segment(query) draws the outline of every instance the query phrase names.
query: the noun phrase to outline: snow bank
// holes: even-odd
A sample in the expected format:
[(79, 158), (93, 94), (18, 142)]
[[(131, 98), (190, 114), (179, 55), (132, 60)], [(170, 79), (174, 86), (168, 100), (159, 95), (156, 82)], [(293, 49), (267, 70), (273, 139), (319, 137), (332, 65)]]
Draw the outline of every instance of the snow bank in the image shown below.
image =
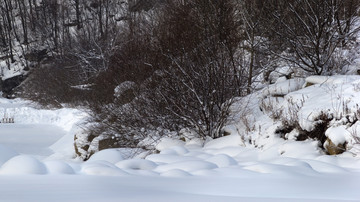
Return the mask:
[[(79, 128), (75, 125), (86, 118), (87, 113), (83, 111), (76, 109), (65, 108), (54, 110), (37, 109), (31, 102), (20, 99), (10, 99), (0, 98), (0, 122), (2, 118), (13, 118), (16, 123), (12, 125), (8, 124), (7, 128), (12, 126), (19, 129), (18, 131), (21, 132), (26, 132), (26, 130), (31, 129), (30, 133), (35, 135), (34, 138), (44, 138), (44, 140), (36, 140), (40, 143), (49, 139), (50, 143), (50, 134), (49, 137), (42, 135), (38, 135), (45, 133), (48, 129), (52, 136), (53, 135), (61, 135), (62, 137), (55, 142), (49, 148), (52, 152), (51, 156), (47, 157), (48, 160), (55, 159), (70, 159), (74, 157), (74, 134)], [(58, 126), (57, 131), (52, 132), (49, 130), (53, 130), (57, 127), (51, 128), (51, 126)], [(23, 151), (26, 147), (22, 146), (18, 148)], [(35, 140), (28, 139), (29, 144)], [(16, 137), (23, 135), (17, 133)], [(24, 136), (23, 142), (26, 140)], [(21, 127), (24, 130), (20, 130)], [(7, 130), (10, 132), (13, 130)]]
[[(281, 126), (284, 120), (291, 125), (299, 125), (301, 130), (308, 131), (312, 131), (316, 128), (318, 124), (324, 121), (330, 121), (327, 127), (329, 127), (325, 135), (336, 143), (347, 143), (347, 149), (356, 148), (356, 142), (353, 136), (360, 137), (360, 135), (354, 127), (360, 116), (360, 76), (356, 75), (338, 75), (336, 76), (310, 76), (305, 79), (306, 83), (311, 83), (311, 86), (305, 85), (301, 88), (296, 88), (288, 89), (284, 88), (285, 82), (291, 82), (291, 80), (278, 82), (283, 85), (274, 84), (262, 90), (261, 95), (256, 98), (251, 100), (252, 110), (246, 112), (250, 118), (235, 117), (234, 125), (238, 128), (248, 127), (248, 131), (240, 130), (245, 140), (245, 146), (249, 142), (254, 146), (267, 147), (272, 145), (270, 139), (278, 134), (274, 134)], [(282, 134), (285, 138), (296, 139), (298, 132), (294, 131), (290, 131), (290, 133)], [(242, 101), (233, 106), (241, 108)], [(233, 109), (233, 114), (242, 110)], [(285, 98), (275, 97), (280, 94)], [(277, 128), (271, 129), (277, 124)]]
[(79, 121), (84, 119), (88, 115), (83, 111), (75, 109), (65, 108), (54, 110), (37, 109), (33, 107), (28, 107), (32, 105), (30, 102), (19, 99), (8, 100), (4, 98), (0, 98), (0, 117), (3, 118), (3, 117), (14, 118), (15, 123), (24, 124), (48, 124), (55, 125), (61, 128), (66, 131), (70, 131), (73, 126)]
[[(360, 94), (358, 93), (360, 89), (358, 87), (360, 83), (360, 76), (334, 76), (329, 78), (317, 77), (313, 79), (323, 83), (314, 85), (286, 95), (283, 105), (290, 107), (296, 105), (300, 108), (297, 113), (299, 120), (300, 126), (304, 129), (308, 131), (312, 130), (320, 114), (324, 113), (329, 115), (336, 119), (341, 119), (349, 115), (350, 117), (357, 113), (359, 106)], [(321, 80), (326, 78), (326, 81)]]

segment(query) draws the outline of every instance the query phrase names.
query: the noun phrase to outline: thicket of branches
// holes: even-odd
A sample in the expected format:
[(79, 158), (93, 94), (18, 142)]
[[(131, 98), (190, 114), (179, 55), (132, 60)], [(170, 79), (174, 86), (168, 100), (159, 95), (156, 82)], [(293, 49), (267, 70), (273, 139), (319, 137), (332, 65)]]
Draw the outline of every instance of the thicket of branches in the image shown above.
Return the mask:
[(184, 128), (195, 130), (200, 137), (218, 137), (222, 135), (221, 130), (227, 120), (227, 115), (233, 98), (251, 93), (259, 76), (272, 71), (279, 62), (285, 62), (294, 68), (300, 68), (312, 74), (327, 74), (336, 67), (334, 56), (335, 50), (346, 46), (358, 30), (354, 25), (360, 5), (359, 0), (289, 0), (265, 0), (212, 0), (128, 1), (106, 0), (41, 0), (15, 1), (5, 0), (0, 3), (0, 43), (3, 59), (8, 61), (8, 68), (17, 60), (22, 62), (30, 71), (30, 76), (21, 86), (19, 92), (22, 96), (42, 103), (46, 105), (59, 106), (63, 103), (88, 106), (91, 110), (93, 126), (90, 130), (93, 136), (105, 136), (115, 139), (117, 146), (137, 146), (138, 141), (154, 133), (159, 134)]

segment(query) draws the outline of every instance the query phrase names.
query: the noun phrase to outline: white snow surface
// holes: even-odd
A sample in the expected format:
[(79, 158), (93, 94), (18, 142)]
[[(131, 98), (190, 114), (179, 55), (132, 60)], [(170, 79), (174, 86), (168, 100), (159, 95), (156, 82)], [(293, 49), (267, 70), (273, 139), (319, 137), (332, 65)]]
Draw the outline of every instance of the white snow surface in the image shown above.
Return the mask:
[[(0, 99), (0, 116), (14, 117), (15, 123), (0, 123), (0, 201), (28, 201), (33, 202), (54, 201), (180, 201), (200, 202), (216, 201), (248, 201), (253, 202), (266, 201), (360, 201), (360, 194), (357, 190), (360, 178), (360, 158), (357, 154), (346, 152), (337, 156), (327, 156), (319, 149), (317, 140), (298, 141), (282, 139), (272, 134), (278, 125), (259, 111), (259, 96), (246, 103), (254, 112), (246, 118), (257, 127), (256, 145), (248, 143), (245, 134), (238, 124), (227, 126), (230, 135), (220, 138), (203, 142), (198, 139), (190, 139), (186, 142), (169, 138), (162, 139), (156, 147), (159, 152), (147, 156), (141, 155), (129, 159), (127, 154), (130, 150), (126, 148), (109, 149), (98, 152), (85, 162), (74, 159), (73, 136), (78, 129), (77, 125), (87, 114), (76, 109), (46, 110), (33, 108), (31, 103), (18, 99), (12, 100)], [(328, 131), (328, 136), (335, 136), (343, 126)], [(296, 95), (297, 89), (286, 95)], [(237, 113), (238, 118), (244, 118), (241, 113)], [(350, 93), (343, 87), (343, 94)], [(310, 91), (302, 90), (309, 93), (307, 97), (311, 97)], [(352, 84), (357, 80), (349, 79)]]
[(294, 78), (296, 79), (292, 79), (281, 81), (279, 81), (274, 84), (270, 85), (262, 90), (263, 96), (274, 95), (285, 95), (289, 93), (300, 89), (303, 85), (305, 81), (301, 78)]

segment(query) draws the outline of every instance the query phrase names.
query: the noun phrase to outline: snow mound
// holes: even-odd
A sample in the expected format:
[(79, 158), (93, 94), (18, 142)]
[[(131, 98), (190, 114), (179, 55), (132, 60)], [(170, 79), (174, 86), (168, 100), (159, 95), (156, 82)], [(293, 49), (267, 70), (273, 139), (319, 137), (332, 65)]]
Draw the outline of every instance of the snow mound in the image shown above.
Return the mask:
[(161, 176), (170, 177), (184, 177), (193, 176), (190, 173), (183, 170), (177, 169), (172, 169), (174, 170), (170, 170), (162, 173)]
[(189, 152), (188, 149), (184, 148), (186, 147), (180, 146), (173, 146), (173, 147), (165, 149), (160, 152), (160, 154), (168, 154), (177, 155), (175, 154), (179, 155), (183, 155)]
[(240, 136), (237, 134), (233, 135), (230, 135), (215, 139), (208, 142), (204, 145), (204, 148), (207, 149), (218, 149), (226, 147), (238, 147), (243, 145), (243, 143)]
[(179, 162), (183, 161), (198, 160), (200, 160), (196, 157), (192, 156), (181, 156), (169, 154), (154, 154), (147, 156), (145, 159), (152, 161), (159, 164), (167, 164)]
[(296, 79), (291, 79), (283, 81), (277, 82), (274, 84), (270, 85), (262, 90), (262, 94), (264, 97), (269, 96), (282, 96), (294, 91), (301, 89), (305, 82), (305, 79), (299, 78), (294, 78)]
[(115, 164), (116, 166), (122, 169), (126, 169), (141, 170), (152, 170), (156, 168), (157, 166), (157, 164), (151, 161), (143, 159), (127, 159), (129, 160), (124, 160), (119, 162)]
[(345, 173), (349, 172), (345, 169), (335, 165), (319, 161), (313, 160), (306, 160), (307, 164), (308, 162), (312, 168), (316, 171), (322, 173), (332, 173), (337, 174), (341, 173)]
[(110, 167), (99, 166), (96, 166), (92, 167), (86, 167), (82, 169), (82, 174), (90, 175), (103, 176), (129, 176), (129, 173), (126, 172), (122, 170)]
[(91, 156), (89, 160), (87, 161), (89, 162), (102, 161), (106, 161), (114, 164), (124, 159), (121, 153), (116, 149), (106, 149), (98, 152)]
[(36, 159), (30, 156), (23, 155), (19, 155), (12, 158), (2, 165), (0, 172), (1, 174), (5, 174), (16, 175), (21, 174), (19, 175), (26, 174), (47, 174), (47, 170), (45, 165), (43, 163)]
[(191, 161), (182, 161), (170, 164), (159, 165), (155, 170), (156, 172), (160, 172), (161, 173), (176, 169), (182, 170), (186, 172), (191, 172), (201, 170), (209, 170), (214, 169), (219, 167), (216, 164), (204, 161), (199, 161), (201, 160), (193, 161), (195, 160)]
[(242, 168), (244, 169), (260, 173), (267, 174), (271, 173), (274, 174), (283, 173), (287, 173), (286, 167), (280, 165), (272, 164), (260, 163), (260, 162), (258, 163), (253, 165), (245, 166)]
[(68, 164), (64, 162), (60, 161), (46, 161), (44, 163), (47, 169), (49, 174), (75, 174), (75, 172), (72, 167)]
[(288, 141), (278, 147), (278, 154), (279, 154), (284, 157), (288, 157), (300, 159), (310, 159), (315, 158), (321, 154), (321, 152), (319, 148), (319, 142), (317, 141), (307, 140), (305, 141)]
[(113, 164), (106, 161), (98, 161), (94, 162), (87, 162), (82, 164), (80, 174), (92, 175), (111, 176), (127, 176), (130, 174), (126, 172), (117, 167)]
[(185, 142), (180, 140), (175, 139), (167, 137), (164, 138), (163, 137), (157, 145), (156, 148), (159, 152), (160, 151), (176, 146), (184, 146), (185, 144)]
[(211, 163), (212, 163), (216, 164), (219, 168), (222, 167), (228, 167), (233, 165), (237, 165), (236, 159), (235, 161), (232, 157), (231, 157), (225, 154), (220, 154), (213, 156), (210, 158), (205, 161), (207, 161)]

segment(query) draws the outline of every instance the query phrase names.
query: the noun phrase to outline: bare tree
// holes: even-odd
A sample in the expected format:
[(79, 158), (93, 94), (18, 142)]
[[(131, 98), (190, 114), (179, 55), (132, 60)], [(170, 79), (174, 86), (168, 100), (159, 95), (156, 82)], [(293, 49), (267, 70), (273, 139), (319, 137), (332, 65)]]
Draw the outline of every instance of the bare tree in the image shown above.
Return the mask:
[(274, 17), (280, 25), (281, 29), (273, 30), (280, 38), (286, 42), (285, 45), (290, 48), (290, 56), (278, 55), (280, 56), (306, 71), (315, 73), (319, 75), (331, 68), (332, 57), (335, 50), (345, 38), (338, 31), (340, 30), (347, 31), (342, 28), (346, 27), (349, 21), (351, 22), (354, 15), (352, 15), (345, 17), (340, 22), (335, 20), (334, 14), (338, 13), (344, 9), (344, 4), (336, 3), (338, 1), (316, 0), (306, 0), (302, 1), (298, 0), (291, 0), (280, 9), (275, 10), (273, 14)]
[(268, 70), (271, 63), (269, 56), (268, 45), (270, 28), (273, 23), (268, 17), (266, 12), (268, 8), (267, 2), (262, 1), (244, 0), (237, 4), (238, 14), (237, 18), (241, 21), (241, 27), (240, 31), (242, 35), (242, 40), (240, 43), (239, 52), (241, 52), (238, 57), (242, 58), (242, 67), (247, 75), (247, 92), (249, 95), (252, 91), (252, 88), (254, 77), (258, 76), (261, 73), (263, 73)]
[(203, 137), (210, 136), (215, 138), (221, 136), (220, 130), (225, 123), (231, 100), (235, 95), (240, 95), (243, 82), (238, 68), (238, 64), (234, 56), (238, 41), (237, 29), (238, 25), (234, 17), (234, 6), (231, 1), (218, 1), (205, 0), (201, 1), (191, 1), (171, 4), (169, 7), (165, 7), (164, 14), (166, 16), (161, 15), (162, 20), (158, 28), (165, 31), (159, 33), (159, 42), (163, 43), (161, 48), (166, 61), (160, 70), (162, 76), (156, 89), (156, 98), (160, 100), (167, 112), (177, 119), (185, 126), (193, 128)]
[(339, 37), (342, 41), (342, 45), (345, 46), (346, 44), (351, 38), (355, 33), (359, 31), (359, 27), (354, 28), (354, 24), (355, 22), (358, 18), (358, 14), (360, 6), (360, 1), (356, 0), (334, 0), (333, 3), (335, 8), (338, 8), (333, 11), (334, 13), (334, 18), (337, 28), (337, 30)]
[(13, 51), (13, 35), (12, 35), (14, 31), (13, 25), (13, 21), (12, 16), (13, 16), (12, 11), (12, 5), (11, 1), (5, 0), (4, 1), (4, 5), (3, 3), (2, 8), (3, 22), (5, 29), (7, 40), (7, 44), (9, 47), (9, 56), (12, 64), (13, 63), (15, 62)]

